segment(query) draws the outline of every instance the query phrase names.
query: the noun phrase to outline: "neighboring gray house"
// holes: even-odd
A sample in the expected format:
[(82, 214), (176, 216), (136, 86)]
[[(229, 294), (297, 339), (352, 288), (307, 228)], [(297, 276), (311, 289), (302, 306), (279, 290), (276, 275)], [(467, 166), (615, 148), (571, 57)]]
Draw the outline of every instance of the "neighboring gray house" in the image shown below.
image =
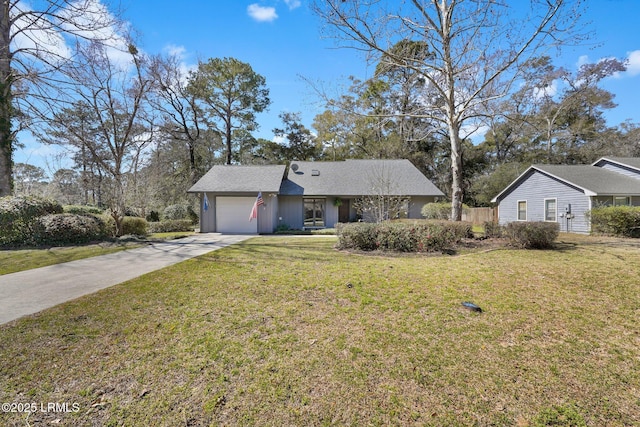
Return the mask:
[[(200, 232), (256, 233), (271, 233), (279, 226), (287, 226), (293, 229), (334, 227), (336, 223), (354, 221), (359, 218), (353, 204), (356, 199), (366, 196), (384, 195), (410, 197), (407, 209), (409, 218), (421, 218), (420, 211), (423, 205), (445, 195), (414, 166), (407, 160), (348, 160), (333, 162), (293, 162), (288, 169), (283, 165), (259, 166), (215, 166), (187, 191), (199, 194), (201, 199), (200, 220)], [(258, 207), (257, 219), (249, 219), (259, 192), (264, 203)]]
[(561, 231), (584, 233), (590, 232), (590, 222), (585, 214), (594, 207), (605, 205), (621, 205), (640, 206), (640, 158), (617, 158), (612, 157), (600, 159), (591, 165), (534, 165), (530, 167), (491, 201), (498, 204), (498, 214), (500, 225), (515, 221), (544, 221), (559, 222)]

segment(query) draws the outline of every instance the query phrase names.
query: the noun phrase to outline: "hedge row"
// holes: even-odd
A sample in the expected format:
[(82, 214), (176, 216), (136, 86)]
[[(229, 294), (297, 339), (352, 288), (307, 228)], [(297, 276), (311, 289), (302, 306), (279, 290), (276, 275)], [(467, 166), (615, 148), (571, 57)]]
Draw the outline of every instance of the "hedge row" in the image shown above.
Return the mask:
[(622, 206), (611, 206), (607, 207), (600, 207), (592, 209), (589, 213), (592, 228), (592, 232), (625, 237), (640, 237), (640, 207)]
[(39, 217), (50, 214), (59, 214), (63, 212), (62, 206), (54, 200), (44, 199), (29, 196), (21, 197), (6, 196), (0, 199), (0, 246), (12, 246), (26, 244), (33, 244), (34, 236), (41, 228), (37, 220)]
[(36, 221), (37, 225), (35, 233), (32, 237), (32, 243), (38, 245), (53, 245), (80, 244), (104, 239), (108, 234), (105, 222), (101, 218), (91, 215), (83, 215), (64, 213), (62, 214), (50, 214), (39, 217)]
[(434, 221), (420, 221), (418, 222), (396, 222), (339, 224), (337, 228), (338, 239), (338, 248), (343, 249), (355, 249), (367, 251), (380, 250), (407, 252), (425, 252), (442, 251), (450, 248), (463, 239), (472, 236), (471, 224), (466, 222)]
[(148, 233), (159, 233), (178, 232), (182, 232), (193, 231), (194, 227), (192, 221), (187, 219), (183, 219), (179, 220), (168, 220), (156, 222), (148, 222)]

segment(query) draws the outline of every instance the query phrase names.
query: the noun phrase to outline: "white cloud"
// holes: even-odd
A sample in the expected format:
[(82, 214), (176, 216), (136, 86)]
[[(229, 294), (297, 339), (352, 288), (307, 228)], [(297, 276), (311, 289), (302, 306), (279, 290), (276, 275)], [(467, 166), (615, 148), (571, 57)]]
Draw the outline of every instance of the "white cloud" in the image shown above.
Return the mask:
[(627, 58), (628, 63), (627, 64), (627, 73), (631, 76), (635, 76), (640, 74), (640, 50), (634, 50), (636, 51), (629, 52)]
[(285, 2), (290, 10), (293, 10), (301, 6), (301, 1), (299, 0), (285, 0)]
[(576, 66), (579, 68), (583, 65), (590, 63), (590, 61), (588, 55), (581, 55), (578, 59)]
[(177, 57), (183, 60), (186, 54), (186, 48), (183, 46), (179, 46), (172, 44), (167, 44), (162, 50), (170, 56), (174, 56)]
[(278, 18), (278, 16), (274, 7), (263, 7), (256, 3), (247, 6), (247, 12), (251, 18), (259, 22), (271, 22)]
[(536, 100), (538, 100), (544, 97), (551, 98), (558, 93), (558, 80), (554, 80), (551, 84), (545, 87), (537, 88), (533, 88), (533, 95)]

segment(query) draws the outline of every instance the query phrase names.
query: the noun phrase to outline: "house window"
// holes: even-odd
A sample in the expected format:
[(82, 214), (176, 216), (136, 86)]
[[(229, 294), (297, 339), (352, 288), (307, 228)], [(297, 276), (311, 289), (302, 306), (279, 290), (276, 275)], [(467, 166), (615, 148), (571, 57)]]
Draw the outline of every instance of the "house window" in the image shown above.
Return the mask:
[(517, 204), (518, 207), (517, 218), (520, 221), (526, 221), (527, 219), (527, 202), (525, 201), (518, 201)]
[(630, 197), (620, 196), (616, 196), (613, 198), (613, 202), (614, 206), (630, 206), (631, 202)]
[(557, 221), (557, 203), (556, 199), (545, 199), (544, 204), (545, 202), (545, 221), (553, 221), (553, 222)]
[(304, 227), (325, 227), (325, 207), (326, 199), (304, 199)]

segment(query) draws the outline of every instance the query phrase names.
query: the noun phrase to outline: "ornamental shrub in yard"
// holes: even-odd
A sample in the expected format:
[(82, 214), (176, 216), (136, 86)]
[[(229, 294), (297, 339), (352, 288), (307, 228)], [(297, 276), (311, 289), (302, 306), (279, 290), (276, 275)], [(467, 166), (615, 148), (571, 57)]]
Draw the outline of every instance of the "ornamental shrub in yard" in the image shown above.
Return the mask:
[(18, 197), (8, 196), (0, 199), (0, 246), (16, 246), (33, 244), (33, 235), (38, 232), (40, 225), (37, 220), (40, 217), (49, 214), (55, 214), (62, 213), (63, 209), (59, 203), (53, 200), (40, 198), (31, 196), (22, 196)]
[(640, 207), (622, 206), (609, 206), (605, 207), (599, 207), (592, 209), (589, 213), (591, 224), (592, 232), (625, 237), (640, 237)]
[(440, 221), (388, 221), (376, 224), (364, 223), (339, 224), (337, 231), (339, 239), (338, 247), (342, 249), (354, 249), (367, 251), (378, 250), (406, 252), (429, 252), (447, 250), (463, 239), (471, 236), (471, 224), (466, 222)]
[(37, 219), (38, 225), (36, 233), (32, 237), (33, 243), (37, 245), (53, 245), (80, 244), (103, 239), (107, 234), (105, 223), (101, 218), (91, 215), (82, 215), (66, 213), (60, 214), (51, 214), (42, 216)]
[(159, 233), (178, 232), (182, 232), (193, 231), (194, 227), (191, 220), (185, 219), (180, 220), (168, 220), (157, 222), (148, 222), (148, 233)]
[(555, 222), (510, 222), (504, 229), (504, 235), (508, 238), (511, 245), (517, 247), (525, 249), (545, 249), (552, 248), (554, 240), (558, 237), (559, 231), (559, 224)]

